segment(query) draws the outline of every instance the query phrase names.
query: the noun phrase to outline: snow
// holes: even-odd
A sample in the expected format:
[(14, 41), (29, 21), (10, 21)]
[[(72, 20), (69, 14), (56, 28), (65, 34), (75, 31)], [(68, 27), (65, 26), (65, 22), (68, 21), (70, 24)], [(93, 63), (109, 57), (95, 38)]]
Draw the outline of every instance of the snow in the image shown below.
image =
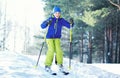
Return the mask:
[[(25, 48), (30, 48), (27, 46), (34, 46), (34, 45), (36, 42), (36, 40), (34, 36), (36, 35), (40, 35), (41, 31), (42, 31), (40, 26), (41, 22), (45, 19), (44, 7), (45, 5), (44, 1), (40, 0), (0, 0), (0, 31), (1, 29), (0, 34), (0, 46), (1, 46), (0, 48), (6, 47), (7, 50), (21, 52), (21, 51), (25, 51)], [(6, 37), (5, 40), (5, 46), (3, 46), (3, 41), (4, 37)], [(6, 34), (4, 34), (4, 29), (6, 30)]]
[[(34, 67), (36, 63), (38, 56), (23, 55), (23, 54), (13, 52), (5, 51), (0, 51), (0, 78), (120, 78), (120, 71), (119, 64), (90, 64), (80, 63), (76, 61), (72, 60), (71, 66), (71, 70), (67, 70), (71, 73), (70, 74), (66, 76), (59, 72), (57, 76), (53, 76), (49, 74), (44, 71), (44, 62), (45, 56), (41, 56), (38, 67), (36, 68)], [(66, 69), (68, 68), (68, 64), (69, 60), (70, 59), (64, 58), (64, 65)], [(57, 71), (57, 67), (53, 62), (52, 69), (52, 70)]]

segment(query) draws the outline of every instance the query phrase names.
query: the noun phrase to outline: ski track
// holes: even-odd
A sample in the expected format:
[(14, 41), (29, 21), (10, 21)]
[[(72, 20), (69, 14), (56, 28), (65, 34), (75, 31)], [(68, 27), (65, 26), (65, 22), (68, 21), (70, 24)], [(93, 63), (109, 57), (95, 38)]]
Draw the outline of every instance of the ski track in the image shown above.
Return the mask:
[[(69, 70), (70, 74), (68, 75), (64, 75), (61, 73), (57, 72), (57, 75), (55, 76), (51, 75), (44, 70), (44, 57), (40, 57), (43, 59), (40, 59), (39, 66), (36, 68), (34, 68), (34, 66), (36, 63), (36, 59), (34, 59), (18, 53), (8, 52), (0, 52), (0, 78), (120, 78), (120, 75), (111, 73), (112, 72), (108, 72), (97, 67), (90, 65), (76, 62), (72, 60), (72, 67), (70, 71)], [(68, 60), (65, 60), (65, 64), (64, 62), (66, 68), (69, 66), (67, 66), (68, 64)], [(54, 64), (52, 68), (55, 69), (55, 68)], [(35, 57), (33, 58), (38, 58), (36, 57)]]

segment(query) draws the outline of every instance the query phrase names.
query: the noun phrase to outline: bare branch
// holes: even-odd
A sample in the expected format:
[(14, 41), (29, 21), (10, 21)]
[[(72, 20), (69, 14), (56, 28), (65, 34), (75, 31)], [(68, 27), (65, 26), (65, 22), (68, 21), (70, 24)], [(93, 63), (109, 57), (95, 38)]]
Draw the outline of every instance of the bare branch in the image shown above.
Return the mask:
[(111, 4), (117, 7), (118, 7), (119, 11), (120, 9), (120, 5), (113, 2), (114, 1), (108, 0)]

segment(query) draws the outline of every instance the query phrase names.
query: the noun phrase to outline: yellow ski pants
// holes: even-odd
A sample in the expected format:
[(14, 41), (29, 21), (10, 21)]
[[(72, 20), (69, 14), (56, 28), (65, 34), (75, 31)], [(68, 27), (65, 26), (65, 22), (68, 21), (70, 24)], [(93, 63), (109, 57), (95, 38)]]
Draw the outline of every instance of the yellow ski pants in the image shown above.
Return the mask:
[(48, 48), (47, 55), (46, 54), (45, 65), (47, 66), (51, 66), (53, 61), (54, 55), (55, 53), (56, 55), (56, 60), (58, 65), (62, 64), (63, 62), (63, 51), (61, 50), (60, 39), (46, 39), (47, 44)]

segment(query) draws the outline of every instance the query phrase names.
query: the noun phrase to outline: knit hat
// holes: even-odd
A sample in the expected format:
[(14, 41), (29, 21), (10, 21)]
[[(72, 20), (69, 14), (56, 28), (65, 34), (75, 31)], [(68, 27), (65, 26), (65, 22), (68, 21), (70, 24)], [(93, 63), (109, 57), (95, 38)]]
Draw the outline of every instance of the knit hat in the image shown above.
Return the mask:
[(61, 9), (59, 7), (55, 6), (53, 9), (53, 13), (57, 12), (61, 12)]

